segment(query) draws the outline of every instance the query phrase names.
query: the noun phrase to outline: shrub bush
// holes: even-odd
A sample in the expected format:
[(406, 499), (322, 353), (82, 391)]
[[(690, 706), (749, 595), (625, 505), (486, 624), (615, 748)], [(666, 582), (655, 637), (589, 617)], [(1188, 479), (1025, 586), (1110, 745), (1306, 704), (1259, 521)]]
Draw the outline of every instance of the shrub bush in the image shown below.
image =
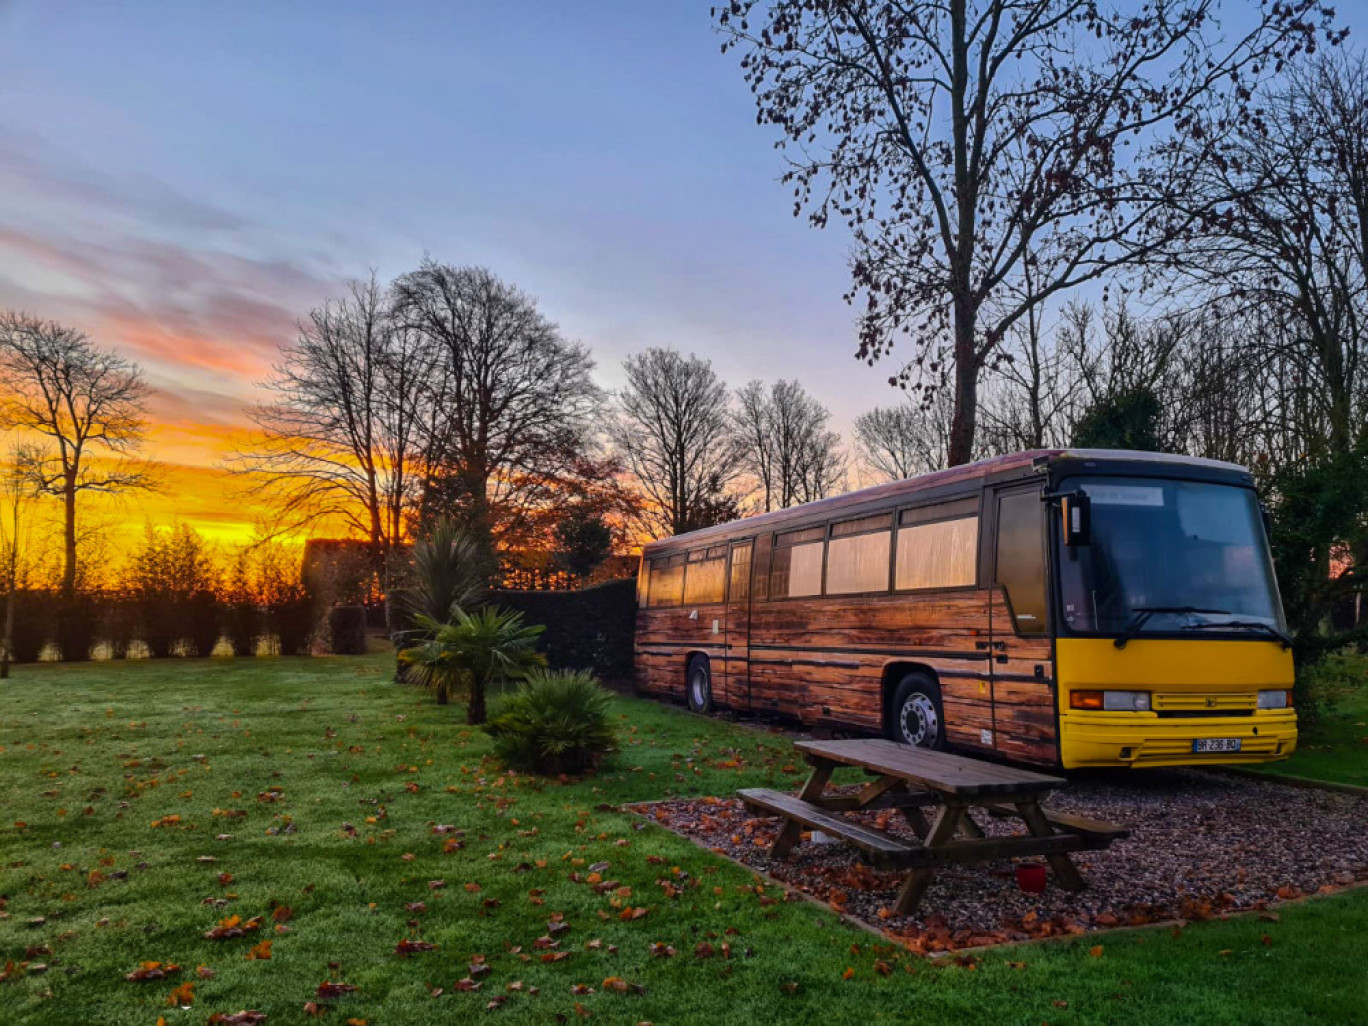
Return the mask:
[(221, 634), (222, 619), (220, 602), (214, 592), (207, 590), (198, 590), (185, 597), (179, 604), (183, 608), (185, 630), (192, 654), (201, 657), (211, 656)]
[(126, 594), (115, 592), (106, 594), (101, 603), (98, 621), (98, 632), (100, 639), (108, 645), (110, 659), (125, 659), (133, 642), (138, 636), (138, 622), (136, 604)]
[(15, 598), (11, 658), (14, 663), (31, 663), (37, 661), (48, 642), (54, 640), (53, 633), (55, 609), (55, 598), (50, 592), (39, 590), (24, 590), (16, 593)]
[(96, 634), (97, 602), (93, 595), (81, 593), (57, 597), (55, 641), (61, 660), (71, 662), (90, 660)]
[(262, 625), (260, 612), (256, 603), (249, 595), (234, 594), (226, 605), (224, 612), (224, 624), (226, 633), (234, 655), (240, 657), (256, 656), (258, 640)]
[(548, 775), (579, 773), (598, 765), (604, 755), (616, 751), (616, 739), (608, 714), (610, 696), (593, 675), (580, 671), (556, 671), (534, 670), (515, 692), (500, 699), (484, 730), (493, 738), (496, 756), (511, 768)]
[(301, 585), (279, 587), (269, 600), (267, 607), (267, 619), (270, 632), (276, 639), (279, 654), (283, 656), (308, 655), (313, 638), (315, 625), (315, 603), (313, 598)]
[(333, 607), (329, 613), (328, 623), (329, 631), (329, 645), (332, 653), (340, 655), (363, 655), (366, 651), (367, 615), (365, 607), (360, 605), (348, 605)]

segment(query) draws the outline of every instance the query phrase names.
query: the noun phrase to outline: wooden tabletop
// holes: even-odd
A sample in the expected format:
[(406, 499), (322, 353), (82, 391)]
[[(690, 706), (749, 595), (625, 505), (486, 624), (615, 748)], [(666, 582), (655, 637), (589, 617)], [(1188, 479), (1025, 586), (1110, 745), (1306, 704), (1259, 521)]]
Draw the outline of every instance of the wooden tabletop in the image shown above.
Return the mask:
[(839, 741), (799, 741), (794, 746), (809, 756), (901, 778), (929, 790), (960, 796), (996, 795), (1044, 792), (1065, 786), (1067, 782), (1061, 778), (880, 739), (858, 739)]

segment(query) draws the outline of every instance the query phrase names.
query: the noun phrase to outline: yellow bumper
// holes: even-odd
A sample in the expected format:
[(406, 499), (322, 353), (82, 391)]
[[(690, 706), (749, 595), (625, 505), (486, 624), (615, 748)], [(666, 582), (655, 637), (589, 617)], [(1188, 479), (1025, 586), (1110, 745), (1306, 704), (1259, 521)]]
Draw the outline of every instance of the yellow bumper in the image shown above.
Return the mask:
[[(1256, 710), (1259, 689), (1291, 689), (1293, 682), (1292, 656), (1275, 642), (1261, 640), (1137, 639), (1118, 650), (1109, 639), (1060, 639), (1056, 647), (1061, 762), (1063, 767), (1200, 765), (1261, 762), (1285, 759), (1296, 749), (1297, 715), (1292, 709)], [(1073, 691), (1110, 689), (1150, 691), (1154, 712), (1112, 712), (1072, 709), (1070, 698)], [(1240, 752), (1194, 753), (1193, 740), (1238, 737)], [(1184, 715), (1198, 709), (1206, 715)]]
[[(1112, 766), (1168, 766), (1265, 762), (1288, 758), (1296, 748), (1297, 734), (1296, 714), (1291, 710), (1271, 710), (1240, 717), (1163, 718), (1147, 713), (1123, 712), (1066, 712), (1060, 716), (1061, 760), (1064, 768)], [(1240, 752), (1193, 753), (1193, 741), (1208, 738), (1237, 738), (1241, 740)]]

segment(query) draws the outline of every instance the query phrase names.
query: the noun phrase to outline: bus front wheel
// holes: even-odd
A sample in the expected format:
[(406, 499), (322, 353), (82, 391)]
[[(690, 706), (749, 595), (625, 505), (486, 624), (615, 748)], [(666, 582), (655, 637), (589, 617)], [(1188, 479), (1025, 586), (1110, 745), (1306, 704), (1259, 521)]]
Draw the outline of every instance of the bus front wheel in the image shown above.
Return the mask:
[(712, 706), (711, 678), (710, 663), (706, 656), (695, 656), (689, 662), (686, 680), (686, 690), (688, 707), (693, 712), (706, 715), (711, 712)]
[(939, 688), (927, 675), (913, 672), (904, 676), (895, 691), (890, 711), (888, 735), (892, 740), (919, 747), (941, 750), (945, 747), (944, 721)]

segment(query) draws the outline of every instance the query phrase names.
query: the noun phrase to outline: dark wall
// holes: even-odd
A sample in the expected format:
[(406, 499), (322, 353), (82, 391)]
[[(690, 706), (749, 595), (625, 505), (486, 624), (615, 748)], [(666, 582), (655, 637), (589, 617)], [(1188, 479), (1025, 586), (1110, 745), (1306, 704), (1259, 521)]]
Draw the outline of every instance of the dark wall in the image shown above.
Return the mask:
[(574, 591), (495, 591), (488, 594), (489, 603), (521, 611), (529, 623), (545, 625), (546, 629), (538, 646), (546, 655), (552, 668), (591, 670), (606, 681), (629, 680), (632, 674), (635, 620), (635, 580), (622, 578)]

